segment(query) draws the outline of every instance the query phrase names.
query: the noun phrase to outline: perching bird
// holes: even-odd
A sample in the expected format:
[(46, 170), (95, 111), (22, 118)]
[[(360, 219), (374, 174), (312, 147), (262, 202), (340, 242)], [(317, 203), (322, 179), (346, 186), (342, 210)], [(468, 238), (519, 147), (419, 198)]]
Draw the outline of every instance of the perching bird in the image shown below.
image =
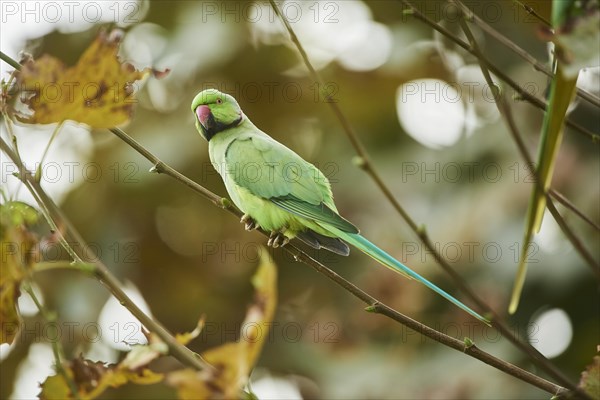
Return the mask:
[(323, 248), (344, 256), (349, 254), (348, 243), (392, 270), (422, 283), (476, 318), (489, 325), (489, 321), (447, 293), (401, 263), (359, 234), (358, 228), (340, 216), (334, 203), (329, 181), (316, 167), (303, 159), (297, 154), (256, 127), (242, 111), (233, 97), (213, 89), (201, 91), (194, 99), (191, 108), (195, 116), (197, 129), (208, 142), (210, 159), (222, 177), (231, 199), (245, 214), (242, 220), (248, 231), (258, 226), (271, 233), (268, 244), (274, 247), (283, 246), (293, 238), (297, 238), (315, 249)]

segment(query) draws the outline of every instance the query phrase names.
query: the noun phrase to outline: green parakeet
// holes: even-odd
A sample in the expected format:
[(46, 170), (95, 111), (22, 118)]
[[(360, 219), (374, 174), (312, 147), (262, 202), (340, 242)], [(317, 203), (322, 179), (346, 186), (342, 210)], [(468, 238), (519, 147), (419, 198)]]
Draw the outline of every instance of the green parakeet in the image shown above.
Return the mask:
[(212, 89), (201, 91), (194, 99), (190, 108), (194, 114), (198, 131), (208, 141), (210, 159), (222, 178), (232, 200), (245, 214), (242, 220), (248, 230), (259, 227), (271, 233), (268, 244), (274, 247), (283, 246), (293, 237), (316, 249), (322, 248), (344, 256), (349, 254), (349, 244), (396, 272), (420, 282), (473, 316), (487, 324), (489, 321), (453, 297), (395, 259), (359, 234), (359, 229), (340, 215), (334, 203), (330, 183), (321, 171), (288, 148), (257, 128), (243, 112), (234, 97)]

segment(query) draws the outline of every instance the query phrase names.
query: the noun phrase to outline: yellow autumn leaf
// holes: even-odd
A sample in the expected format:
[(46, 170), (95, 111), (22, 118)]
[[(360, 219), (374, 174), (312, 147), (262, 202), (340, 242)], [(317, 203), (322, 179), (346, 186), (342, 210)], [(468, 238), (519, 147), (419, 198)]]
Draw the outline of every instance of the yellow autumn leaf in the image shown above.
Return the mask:
[[(213, 388), (210, 388), (207, 382), (209, 375), (205, 373), (199, 372), (189, 368), (180, 370), (167, 374), (167, 383), (171, 386), (177, 389), (178, 398), (182, 400), (199, 400), (212, 398), (216, 398)], [(227, 398), (224, 395), (223, 398)]]
[[(102, 30), (95, 40), (84, 52), (74, 67), (67, 67), (59, 60), (47, 54), (34, 61), (30, 60), (24, 64), (18, 76), (21, 89), (27, 97), (23, 101), (31, 108), (32, 116), (16, 116), (21, 121), (27, 123), (49, 124), (71, 120), (84, 123), (94, 128), (111, 128), (127, 122), (131, 118), (136, 100), (135, 95), (136, 82), (144, 77), (152, 69), (148, 68), (141, 71), (136, 70), (131, 64), (120, 62), (117, 56), (123, 32), (114, 29), (110, 34)], [(163, 73), (154, 72), (156, 76)]]
[[(80, 357), (62, 365), (65, 372), (74, 383), (77, 388), (77, 397), (83, 400), (97, 398), (109, 388), (117, 388), (128, 383), (140, 385), (147, 385), (161, 382), (164, 378), (164, 374), (156, 373), (146, 368), (134, 371), (119, 365), (114, 365), (108, 366), (101, 362), (94, 362)], [(41, 385), (40, 399), (47, 400), (69, 399), (75, 398), (72, 393), (63, 375), (58, 374), (47, 378)]]
[(198, 323), (196, 327), (193, 331), (187, 333), (179, 334), (181, 333), (175, 334), (175, 338), (179, 343), (183, 345), (187, 345), (190, 341), (196, 338), (201, 332), (204, 326), (205, 322), (205, 317), (206, 316), (202, 315), (198, 322)]
[(252, 283), (255, 289), (254, 303), (248, 310), (244, 324), (246, 328), (243, 336), (242, 336), (247, 345), (247, 363), (251, 367), (255, 364), (269, 332), (269, 327), (275, 312), (277, 301), (277, 269), (267, 250), (261, 247), (261, 263), (257, 271), (252, 278)]
[(277, 301), (277, 278), (276, 267), (266, 249), (261, 249), (261, 262), (252, 280), (255, 291), (254, 302), (248, 310), (243, 324), (239, 341), (227, 343), (204, 352), (201, 356), (215, 369), (198, 372), (190, 369), (184, 369), (170, 373), (167, 377), (167, 383), (176, 388), (180, 399), (240, 398), (243, 390), (268, 334), (270, 324), (273, 318)]
[(157, 345), (134, 345), (127, 355), (123, 362), (123, 366), (132, 370), (148, 364), (155, 359), (167, 353), (168, 349), (164, 343), (161, 342)]
[[(6, 343), (11, 344), (19, 331), (21, 323), (21, 319), (16, 306), (17, 300), (20, 294), (18, 287), (18, 281), (7, 282), (3, 277), (0, 281), (0, 322), (1, 326), (0, 337), (0, 344)], [(1, 267), (0, 274), (4, 274), (4, 267)]]
[(581, 374), (580, 382), (578, 386), (582, 389), (592, 398), (596, 399), (600, 398), (600, 355), (594, 356), (591, 364), (587, 366), (585, 370)]
[(72, 398), (70, 389), (63, 376), (61, 375), (55, 375), (47, 378), (41, 386), (42, 390), (38, 397), (42, 400), (63, 400), (67, 399)]
[(147, 333), (146, 336), (148, 341), (148, 345), (134, 345), (123, 360), (119, 365), (120, 368), (134, 370), (149, 364), (153, 360), (162, 355), (166, 355), (168, 352), (168, 347), (155, 333)]
[(35, 234), (28, 230), (27, 226), (37, 221), (37, 212), (27, 204), (20, 202), (10, 202), (0, 205), (0, 249), (1, 253), (0, 272), (0, 344), (7, 343), (12, 343), (18, 332), (21, 324), (21, 320), (17, 306), (17, 300), (20, 295), (19, 287), (26, 271), (37, 257), (36, 247), (38, 240)]
[(154, 372), (146, 368), (136, 372), (121, 368), (115, 368), (117, 369), (110, 370), (105, 374), (102, 377), (95, 388), (88, 393), (81, 393), (81, 397), (84, 399), (94, 399), (101, 395), (106, 389), (119, 387), (127, 383), (131, 383), (139, 385), (148, 385), (158, 383), (162, 381), (164, 377), (164, 374)]
[[(109, 388), (116, 388), (128, 383), (143, 385), (159, 383), (163, 380), (164, 375), (152, 371), (146, 367), (154, 360), (169, 353), (168, 347), (155, 333), (145, 333), (148, 340), (148, 345), (135, 345), (119, 364), (108, 366), (101, 362), (94, 362), (80, 358), (75, 359), (65, 364), (64, 368), (66, 372), (75, 381), (78, 391), (78, 397), (82, 399), (93, 399), (101, 395)], [(42, 385), (42, 390), (40, 397), (47, 400), (73, 398), (68, 385), (63, 375), (55, 375), (48, 378)], [(186, 342), (196, 337), (200, 332), (205, 320), (201, 318), (195, 330), (190, 333), (176, 335), (180, 342)]]
[[(153, 360), (163, 355), (167, 355), (169, 350), (167, 346), (154, 332), (144, 333), (148, 341), (148, 345), (134, 345), (127, 355), (119, 365), (120, 368), (134, 370), (147, 365)], [(200, 334), (205, 322), (204, 316), (202, 316), (199, 321), (196, 327), (193, 331), (186, 333), (179, 333), (175, 334), (175, 339), (181, 344), (186, 345)]]
[[(177, 390), (180, 399), (237, 398), (241, 397), (250, 374), (268, 334), (269, 325), (273, 318), (277, 301), (276, 284), (277, 280), (276, 267), (265, 248), (261, 250), (261, 262), (252, 280), (255, 291), (254, 302), (249, 308), (245, 319), (239, 341), (227, 343), (202, 353), (203, 358), (215, 368), (198, 371), (187, 368), (168, 373), (166, 382)], [(80, 399), (95, 399), (109, 388), (116, 388), (127, 383), (144, 385), (158, 383), (164, 381), (164, 375), (150, 370), (146, 366), (153, 360), (168, 353), (168, 348), (157, 336), (150, 333), (148, 337), (149, 345), (135, 346), (119, 365), (106, 366), (101, 362), (94, 362), (80, 358), (72, 360), (64, 365), (65, 372), (75, 381)], [(40, 398), (49, 400), (73, 398), (63, 375), (56, 375), (46, 379), (42, 386)], [(201, 318), (196, 329), (190, 333), (180, 334), (175, 337), (181, 343), (186, 343), (199, 335), (204, 324), (204, 318)]]

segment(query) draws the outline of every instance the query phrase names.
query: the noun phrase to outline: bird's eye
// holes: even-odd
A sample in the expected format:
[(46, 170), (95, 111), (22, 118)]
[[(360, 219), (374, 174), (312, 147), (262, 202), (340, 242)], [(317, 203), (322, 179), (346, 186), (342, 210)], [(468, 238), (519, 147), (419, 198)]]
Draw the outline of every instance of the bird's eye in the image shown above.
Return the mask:
[(217, 104), (222, 104), (222, 99), (218, 98), (216, 101)]

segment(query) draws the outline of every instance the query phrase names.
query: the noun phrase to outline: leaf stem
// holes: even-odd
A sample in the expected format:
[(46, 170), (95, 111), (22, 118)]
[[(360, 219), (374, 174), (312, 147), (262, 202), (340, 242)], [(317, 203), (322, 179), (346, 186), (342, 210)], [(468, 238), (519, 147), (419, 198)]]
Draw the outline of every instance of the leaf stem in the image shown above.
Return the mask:
[(62, 127), (64, 123), (64, 121), (60, 122), (60, 124), (59, 122), (53, 131), (51, 136), (43, 152), (34, 176), (38, 182), (41, 180), (42, 168), (43, 162), (44, 162), (47, 155), (51, 146), (51, 145), (56, 138)]
[(523, 8), (527, 13), (534, 16), (535, 17), (547, 27), (551, 27), (551, 23), (546, 19), (536, 12), (534, 8), (518, 0), (511, 0), (514, 2), (513, 3), (517, 4)]
[(0, 51), (0, 59), (8, 64), (17, 70), (19, 70), (21, 69), (21, 65), (16, 61), (6, 54), (4, 52)]
[[(57, 373), (63, 376), (63, 378), (67, 384), (74, 398), (79, 399), (80, 398), (78, 389), (76, 384), (72, 377), (68, 373), (64, 367), (61, 360), (64, 358), (64, 352), (62, 345), (59, 341), (59, 337), (50, 341), (55, 361), (55, 368)], [(21, 284), (21, 288), (30, 296), (41, 315), (48, 323), (52, 323), (56, 322), (56, 318), (54, 314), (49, 312), (40, 301), (33, 289), (31, 285), (28, 281), (25, 281)]]
[(95, 273), (95, 265), (92, 263), (82, 263), (62, 261), (53, 261), (51, 262), (40, 262), (33, 264), (32, 269), (35, 272), (42, 272), (60, 269), (73, 270), (86, 273), (92, 275)]

